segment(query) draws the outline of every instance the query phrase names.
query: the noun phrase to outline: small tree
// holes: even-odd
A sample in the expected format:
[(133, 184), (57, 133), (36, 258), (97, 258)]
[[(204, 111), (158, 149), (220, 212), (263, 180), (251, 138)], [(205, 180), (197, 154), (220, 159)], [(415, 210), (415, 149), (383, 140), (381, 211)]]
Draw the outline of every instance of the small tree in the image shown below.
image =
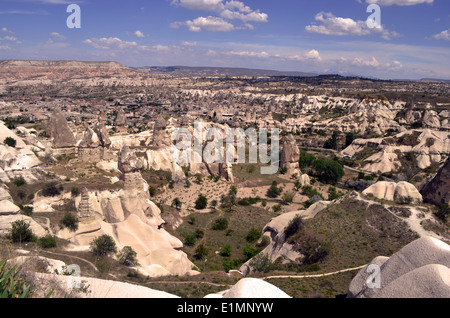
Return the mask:
[(262, 235), (261, 231), (257, 229), (253, 228), (247, 233), (246, 238), (247, 242), (252, 243), (253, 243), (259, 240), (259, 239)]
[(43, 190), (42, 191), (42, 195), (46, 197), (54, 197), (60, 194), (61, 192), (59, 188), (59, 187), (56, 186), (56, 183), (50, 183), (46, 185), (45, 185)]
[(18, 187), (20, 187), (26, 184), (26, 183), (25, 179), (21, 176), (13, 180), (13, 183)]
[(286, 240), (297, 233), (304, 228), (304, 225), (303, 220), (300, 215), (295, 217), (290, 221), (288, 225), (285, 229), (284, 231), (285, 237)]
[(274, 266), (268, 255), (264, 254), (259, 254), (251, 260), (249, 264), (251, 268), (255, 270), (257, 272), (261, 272), (266, 273), (272, 270)]
[(172, 201), (172, 207), (174, 207), (178, 210), (180, 210), (182, 206), (182, 202), (181, 201), (178, 197), (176, 198)]
[(78, 197), (76, 196), (80, 195), (81, 191), (80, 190), (78, 187), (73, 187), (71, 190), (71, 196), (74, 197)]
[(111, 236), (105, 234), (93, 240), (90, 245), (90, 249), (92, 253), (98, 256), (104, 256), (108, 255), (117, 251), (116, 244)]
[(16, 243), (31, 242), (35, 238), (30, 227), (30, 223), (28, 223), (23, 220), (19, 220), (11, 223), (12, 229), (11, 227), (10, 235), (12, 242)]
[(207, 208), (208, 204), (208, 200), (207, 197), (200, 193), (195, 203), (195, 207), (197, 210), (201, 210)]
[(207, 248), (203, 245), (205, 244), (201, 244), (196, 248), (194, 257), (199, 260), (201, 260), (205, 259), (209, 252)]
[(4, 144), (8, 145), (10, 147), (15, 148), (17, 143), (18, 142), (14, 139), (10, 137), (8, 137), (4, 140)]
[(187, 234), (184, 241), (185, 245), (189, 246), (193, 246), (195, 245), (197, 240), (197, 236), (196, 233), (192, 232), (191, 232)]
[(38, 243), (38, 245), (42, 248), (46, 249), (49, 248), (53, 248), (57, 246), (57, 238), (51, 235), (47, 235), (47, 236), (39, 238)]
[(203, 176), (201, 174), (197, 174), (195, 175), (196, 181), (196, 183), (200, 185), (201, 184), (203, 183)]
[(212, 226), (212, 229), (218, 231), (225, 230), (227, 229), (229, 224), (227, 219), (223, 218), (219, 218), (215, 220)]
[(224, 257), (230, 257), (232, 252), (232, 248), (230, 244), (227, 244), (223, 246), (220, 251), (220, 255)]
[(74, 232), (78, 230), (78, 226), (79, 222), (78, 218), (72, 213), (70, 212), (66, 212), (62, 220), (61, 219), (61, 224), (63, 227), (67, 227), (70, 231)]
[(268, 190), (266, 195), (270, 198), (276, 198), (282, 193), (282, 189), (280, 188), (278, 188), (278, 183), (275, 181), (274, 180), (271, 186)]
[(252, 258), (257, 255), (258, 251), (257, 248), (249, 244), (247, 244), (244, 248), (243, 252), (246, 258), (246, 260), (248, 260)]
[(289, 204), (293, 202), (294, 194), (295, 193), (289, 192), (285, 192), (282, 197), (282, 199), (283, 203), (288, 205)]
[(137, 254), (130, 246), (126, 246), (117, 254), (118, 261), (122, 264), (126, 266), (137, 266), (138, 264), (137, 258)]

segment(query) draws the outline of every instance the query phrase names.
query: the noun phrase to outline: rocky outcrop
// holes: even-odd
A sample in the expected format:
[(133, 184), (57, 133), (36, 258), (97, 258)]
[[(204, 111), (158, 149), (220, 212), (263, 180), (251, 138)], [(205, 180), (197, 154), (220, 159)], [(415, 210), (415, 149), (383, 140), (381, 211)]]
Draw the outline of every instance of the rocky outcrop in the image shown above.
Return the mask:
[(422, 195), (425, 202), (433, 203), (437, 205), (446, 204), (450, 204), (450, 158), (438, 172), (431, 181), (427, 182), (421, 187), (420, 192)]
[(223, 298), (244, 299), (249, 298), (253, 299), (264, 298), (269, 299), (292, 298), (280, 289), (275, 286), (260, 279), (252, 278), (243, 278), (230, 289), (219, 294), (210, 294), (204, 298)]
[(162, 117), (158, 117), (157, 121), (155, 122), (151, 144), (154, 147), (159, 148), (164, 147), (168, 147), (172, 145), (172, 142), (167, 132), (167, 124), (164, 118)]
[(280, 161), (280, 168), (287, 169), (287, 175), (292, 176), (290, 175), (297, 174), (299, 177), (301, 174), (299, 166), (300, 152), (295, 139), (291, 134), (282, 138), (281, 142), (282, 146), (282, 151)]
[[(404, 181), (397, 183), (393, 182), (381, 181), (372, 185), (361, 193), (367, 195), (372, 194), (377, 198), (390, 201), (394, 201), (398, 203), (422, 203), (423, 199), (422, 196), (414, 185)], [(408, 202), (410, 198), (411, 202)]]
[(119, 171), (122, 172), (122, 179), (124, 182), (124, 188), (130, 190), (134, 189), (137, 190), (144, 190), (144, 181), (140, 172), (143, 167), (142, 161), (136, 157), (135, 152), (131, 151), (129, 147), (125, 145), (119, 153), (118, 166)]
[(64, 115), (59, 108), (55, 108), (49, 120), (46, 131), (46, 135), (52, 140), (52, 147), (55, 153), (62, 154), (70, 154), (75, 153), (75, 147), (76, 141), (73, 133), (70, 128)]
[[(304, 256), (294, 249), (293, 245), (286, 242), (285, 231), (286, 228), (295, 217), (299, 216), (305, 219), (313, 218), (318, 213), (328, 207), (331, 202), (327, 201), (320, 201), (310, 206), (306, 211), (297, 211), (285, 213), (271, 220), (264, 228), (264, 235), (270, 238), (270, 243), (264, 250), (259, 253), (262, 255), (267, 255), (270, 260), (274, 262), (280, 259), (282, 264), (294, 262), (303, 258)], [(253, 272), (253, 270), (250, 264), (252, 260), (250, 260), (240, 267), (240, 270), (245, 276)]]
[(92, 162), (97, 162), (103, 160), (111, 160), (113, 157), (113, 153), (111, 149), (111, 140), (110, 140), (103, 121), (99, 117), (99, 120), (91, 127), (87, 127), (87, 128), (81, 140), (78, 144), (78, 157), (81, 161)]
[[(7, 183), (16, 178), (23, 177), (27, 183), (32, 183), (38, 181), (40, 177), (44, 173), (39, 166), (41, 162), (37, 157), (32, 150), (32, 146), (26, 145), (22, 139), (7, 128), (7, 127), (0, 123), (0, 181)], [(16, 142), (16, 147), (10, 147), (2, 142), (8, 137), (13, 138)]]
[[(412, 242), (390, 257), (378, 257), (360, 271), (352, 281), (349, 286), (348, 293), (349, 298), (450, 298), (450, 246), (440, 240), (430, 237), (424, 237)], [(379, 280), (375, 279), (374, 269), (379, 268)]]
[(123, 133), (127, 133), (128, 127), (127, 121), (126, 119), (126, 115), (123, 109), (121, 107), (117, 113), (117, 116), (115, 122), (115, 131), (120, 134)]
[(43, 237), (47, 235), (48, 231), (30, 217), (24, 215), (18, 214), (13, 214), (9, 215), (0, 215), (0, 236), (5, 236), (9, 234), (12, 226), (11, 223), (18, 221), (23, 221), (29, 224), (32, 232), (35, 236), (39, 237)]

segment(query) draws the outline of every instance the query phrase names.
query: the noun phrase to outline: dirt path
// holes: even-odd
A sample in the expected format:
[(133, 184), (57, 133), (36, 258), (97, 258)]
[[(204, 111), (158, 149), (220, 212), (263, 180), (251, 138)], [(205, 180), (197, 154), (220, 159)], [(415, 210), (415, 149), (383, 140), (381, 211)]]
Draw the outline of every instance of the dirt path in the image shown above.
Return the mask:
[(67, 254), (58, 253), (47, 251), (42, 251), (43, 253), (47, 253), (53, 255), (68, 257), (77, 259), (86, 263), (91, 266), (94, 270), (98, 272), (98, 270), (96, 266), (91, 262), (85, 259), (75, 256)]
[(367, 265), (363, 265), (358, 267), (346, 269), (334, 272), (326, 273), (322, 274), (310, 275), (285, 275), (273, 276), (269, 276), (262, 278), (265, 280), (270, 279), (289, 278), (317, 278), (321, 277), (330, 276), (346, 272), (352, 271), (359, 270), (365, 267)]

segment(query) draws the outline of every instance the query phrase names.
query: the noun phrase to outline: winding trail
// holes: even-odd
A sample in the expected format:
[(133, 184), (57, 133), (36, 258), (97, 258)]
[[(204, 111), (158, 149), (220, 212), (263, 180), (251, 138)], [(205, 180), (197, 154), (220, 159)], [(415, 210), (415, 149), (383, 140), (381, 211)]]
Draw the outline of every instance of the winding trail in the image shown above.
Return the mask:
[(58, 253), (47, 251), (43, 251), (41, 252), (46, 253), (54, 255), (61, 256), (78, 259), (79, 260), (84, 262), (91, 266), (94, 270), (98, 272), (98, 270), (96, 266), (91, 262), (87, 260), (80, 257), (75, 256), (66, 254)]
[(273, 276), (269, 276), (262, 278), (265, 280), (270, 279), (289, 278), (300, 278), (298, 279), (305, 278), (317, 278), (321, 277), (330, 276), (346, 272), (352, 271), (359, 270), (363, 268), (368, 265), (364, 265), (358, 267), (346, 269), (334, 272), (312, 275), (285, 275)]

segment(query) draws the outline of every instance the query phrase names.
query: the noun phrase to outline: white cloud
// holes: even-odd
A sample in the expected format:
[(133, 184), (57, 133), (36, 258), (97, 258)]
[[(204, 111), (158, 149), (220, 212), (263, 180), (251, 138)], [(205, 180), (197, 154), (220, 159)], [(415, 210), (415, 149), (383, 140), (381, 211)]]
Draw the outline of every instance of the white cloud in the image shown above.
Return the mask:
[(374, 57), (373, 57), (369, 60), (365, 60), (361, 58), (356, 58), (350, 63), (353, 65), (357, 66), (376, 67), (380, 66), (380, 64), (376, 58)]
[(0, 50), (11, 50), (11, 48), (9, 46), (5, 45), (1, 46), (3, 45), (0, 45)]
[(220, 13), (221, 17), (225, 18), (226, 19), (238, 19), (243, 21), (244, 22), (268, 22), (268, 16), (266, 13), (262, 13), (258, 11), (255, 11), (247, 14), (245, 13), (233, 11), (226, 9)]
[(440, 40), (445, 40), (450, 41), (450, 29), (446, 30), (445, 30), (440, 33), (433, 36), (435, 39)]
[(366, 21), (357, 20), (357, 21), (350, 18), (337, 17), (332, 13), (320, 12), (315, 16), (315, 20), (322, 23), (319, 25), (309, 25), (304, 28), (307, 32), (320, 34), (331, 35), (337, 35), (341, 36), (345, 35), (362, 36), (371, 34), (376, 33), (380, 34), (384, 39), (389, 40), (395, 37), (399, 37), (401, 35), (394, 31), (389, 31), (383, 27), (377, 28), (369, 28)]
[(319, 12), (315, 17), (316, 21), (322, 22), (322, 25), (308, 25), (305, 29), (307, 32), (331, 35), (365, 35), (370, 34), (370, 30), (364, 21), (355, 21), (350, 18), (335, 17), (332, 13)]
[(272, 56), (268, 53), (263, 51), (264, 52), (260, 52), (242, 51), (232, 51), (225, 53), (228, 55), (232, 55), (244, 57), (251, 57), (264, 58), (268, 58)]
[(188, 27), (191, 32), (200, 32), (204, 30), (211, 31), (229, 32), (235, 29), (234, 25), (226, 21), (221, 18), (209, 16), (207, 17), (200, 17), (193, 20), (189, 20), (184, 22), (176, 22), (171, 24), (171, 28), (178, 28), (184, 25)]
[(306, 58), (311, 59), (319, 60), (319, 61), (321, 60), (320, 53), (316, 50), (314, 49), (305, 54)]
[(139, 30), (138, 29), (135, 33), (134, 31), (134, 35), (140, 38), (144, 38), (145, 36), (145, 34)]
[(180, 45), (191, 47), (195, 47), (197, 46), (197, 42), (184, 41), (180, 43), (182, 44)]
[(409, 6), (421, 4), (425, 3), (430, 4), (431, 4), (435, 1), (433, 0), (366, 0), (366, 3), (371, 4), (377, 4), (383, 6), (390, 6), (394, 5), (401, 6)]
[(7, 29), (8, 28), (4, 27), (0, 30), (2, 30), (2, 32), (10, 34), (14, 34), (16, 33), (12, 31)]
[(111, 37), (107, 38), (96, 38), (88, 39), (82, 42), (84, 43), (94, 47), (94, 48), (107, 49), (123, 49), (138, 48), (138, 46), (137, 42), (132, 42), (124, 41), (116, 37)]
[(54, 32), (50, 33), (51, 38), (55, 40), (59, 40), (63, 41), (66, 40), (66, 37), (62, 35), (57, 32)]
[(173, 0), (171, 5), (182, 7), (191, 10), (209, 11), (218, 13), (222, 18), (230, 20), (240, 20), (244, 22), (268, 22), (268, 14), (260, 12), (260, 10), (252, 10), (251, 8), (241, 1), (231, 0), (232, 1), (216, 0)]

